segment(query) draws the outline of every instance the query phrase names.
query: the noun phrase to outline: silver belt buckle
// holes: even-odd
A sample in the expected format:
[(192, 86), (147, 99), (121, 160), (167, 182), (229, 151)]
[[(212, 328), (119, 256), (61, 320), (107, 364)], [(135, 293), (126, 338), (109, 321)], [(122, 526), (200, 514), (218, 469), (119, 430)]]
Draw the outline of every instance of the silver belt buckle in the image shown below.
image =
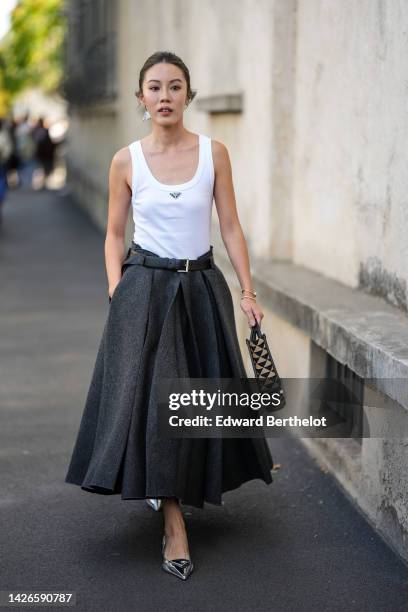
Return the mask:
[(186, 259), (185, 269), (178, 269), (175, 271), (180, 272), (188, 272), (189, 270), (189, 259)]

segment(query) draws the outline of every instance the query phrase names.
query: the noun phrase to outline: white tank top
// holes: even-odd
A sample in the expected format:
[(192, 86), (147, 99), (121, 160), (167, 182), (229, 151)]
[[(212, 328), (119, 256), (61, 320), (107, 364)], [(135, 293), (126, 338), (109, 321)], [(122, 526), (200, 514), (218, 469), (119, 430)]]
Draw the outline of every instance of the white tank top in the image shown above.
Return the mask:
[(193, 178), (182, 184), (167, 185), (160, 182), (154, 177), (145, 159), (140, 140), (135, 141), (128, 145), (132, 161), (132, 208), (135, 227), (133, 241), (142, 247), (164, 257), (186, 258), (195, 259), (210, 249), (211, 231), (211, 221), (214, 181), (214, 170), (210, 137), (199, 134), (199, 163)]

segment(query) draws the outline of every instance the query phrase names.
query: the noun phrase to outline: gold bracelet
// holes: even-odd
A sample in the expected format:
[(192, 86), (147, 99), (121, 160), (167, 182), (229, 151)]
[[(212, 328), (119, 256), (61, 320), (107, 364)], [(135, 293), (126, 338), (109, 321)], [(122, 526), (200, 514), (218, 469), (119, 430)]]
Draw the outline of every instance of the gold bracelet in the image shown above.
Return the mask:
[(255, 301), (256, 301), (256, 298), (255, 297), (247, 296), (243, 296), (242, 295), (241, 300), (245, 299), (249, 299)]
[(241, 293), (243, 294), (245, 292), (251, 293), (255, 298), (257, 294), (257, 292), (256, 291), (244, 289), (241, 289)]

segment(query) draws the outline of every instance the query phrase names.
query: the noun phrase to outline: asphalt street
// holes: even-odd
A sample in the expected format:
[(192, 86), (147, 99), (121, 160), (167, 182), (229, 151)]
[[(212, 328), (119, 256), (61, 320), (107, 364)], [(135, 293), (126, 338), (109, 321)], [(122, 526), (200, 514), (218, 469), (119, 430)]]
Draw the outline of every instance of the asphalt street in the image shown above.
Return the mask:
[[(4, 206), (3, 225), (0, 230), (0, 384), (0, 591), (76, 593), (75, 610), (87, 612), (168, 611), (266, 611), (372, 612), (408, 610), (408, 568), (373, 529), (328, 473), (324, 473), (296, 439), (274, 438), (269, 441), (275, 463), (281, 464), (269, 486), (261, 481), (251, 481), (224, 495), (225, 506), (184, 507), (191, 554), (197, 569), (185, 583), (161, 570), (162, 517), (141, 501), (89, 493), (63, 482), (85, 400), (108, 305), (103, 246), (105, 236), (71, 200), (69, 193), (10, 191)], [(13, 609), (33, 609), (22, 604)], [(62, 606), (51, 606), (47, 609), (62, 610)]]

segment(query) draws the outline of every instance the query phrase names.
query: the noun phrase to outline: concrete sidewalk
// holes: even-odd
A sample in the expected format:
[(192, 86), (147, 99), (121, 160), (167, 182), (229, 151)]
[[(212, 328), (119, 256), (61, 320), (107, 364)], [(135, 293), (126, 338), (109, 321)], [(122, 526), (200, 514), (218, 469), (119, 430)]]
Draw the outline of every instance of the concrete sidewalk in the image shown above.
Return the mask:
[(50, 192), (14, 191), (7, 196), (0, 236), (0, 278), (1, 282), (0, 351), (0, 463), (1, 483), (0, 506), (0, 591), (77, 592), (76, 610), (87, 612), (181, 610), (266, 611), (395, 612), (408, 609), (408, 568), (384, 543), (327, 473), (322, 472), (296, 439), (271, 439), (270, 444), (274, 461), (281, 464), (270, 487), (256, 480), (224, 495), (225, 507), (185, 508), (191, 554), (197, 568), (185, 584), (161, 570), (162, 517), (143, 502), (87, 493), (63, 482), (85, 400), (108, 307), (103, 245), (105, 237), (69, 199)]

